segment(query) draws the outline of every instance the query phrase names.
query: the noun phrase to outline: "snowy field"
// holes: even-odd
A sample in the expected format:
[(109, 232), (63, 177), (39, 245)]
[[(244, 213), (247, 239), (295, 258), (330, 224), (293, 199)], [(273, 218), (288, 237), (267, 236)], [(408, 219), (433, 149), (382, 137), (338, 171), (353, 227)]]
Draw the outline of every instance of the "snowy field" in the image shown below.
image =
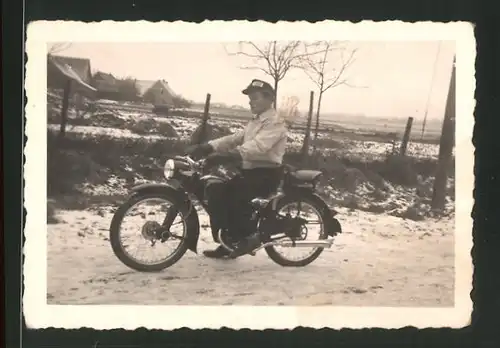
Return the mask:
[[(373, 159), (380, 158), (392, 150), (393, 146), (392, 142), (384, 142), (350, 139), (350, 137), (343, 134), (333, 134), (330, 132), (320, 131), (318, 135), (318, 139), (323, 140), (325, 139), (338, 142), (343, 150), (339, 149), (338, 151), (346, 152), (352, 157), (369, 155)], [(113, 116), (120, 119), (124, 122), (138, 122), (142, 120), (153, 120), (159, 123), (169, 123), (176, 131), (180, 139), (188, 139), (200, 123), (200, 119), (191, 117), (179, 116), (174, 115), (167, 117), (158, 117), (148, 112), (126, 111), (122, 110), (118, 111), (114, 110)], [(144, 138), (153, 140), (157, 139), (168, 138), (160, 134), (150, 135), (145, 136), (138, 134), (134, 134), (131, 130), (124, 128), (103, 127), (71, 125), (71, 120), (67, 132), (80, 133), (98, 135), (104, 134), (119, 138), (125, 137), (134, 138)], [(437, 158), (440, 145), (424, 143), (410, 142), (407, 149), (407, 155), (418, 158)], [(242, 129), (246, 121), (237, 119), (230, 119), (226, 117), (211, 117), (210, 123), (227, 129), (232, 133)], [(300, 150), (304, 136), (303, 130), (292, 130), (289, 134), (288, 149)], [(48, 128), (55, 131), (59, 129), (60, 125), (48, 123)], [(329, 148), (322, 148), (323, 152), (327, 153), (336, 150)], [(396, 140), (395, 144), (396, 148), (400, 148), (400, 142)], [(75, 115), (70, 113), (70, 118), (75, 118)]]
[[(213, 247), (210, 231), (205, 226), (202, 230), (198, 256), (189, 251), (175, 266), (156, 274), (142, 274), (127, 268), (113, 255), (108, 237), (108, 230), (114, 208), (102, 205), (80, 210), (59, 210), (56, 215), (60, 222), (48, 225), (48, 303), (53, 304), (107, 304), (274, 305), (415, 306), (453, 306), (454, 288), (454, 202), (448, 198), (447, 205), (451, 213), (440, 219), (429, 217), (415, 221), (399, 217), (401, 212), (424, 203), (417, 198), (413, 189), (388, 185), (383, 197), (378, 190), (366, 190), (370, 183), (360, 185), (346, 197), (329, 187), (324, 188), (324, 193), (338, 200), (356, 198), (359, 208), (368, 207), (365, 211), (338, 207), (339, 219), (346, 232), (338, 236), (333, 247), (324, 251), (320, 258), (307, 267), (290, 269), (274, 264), (262, 250), (255, 257), (247, 256), (231, 261), (218, 261), (204, 258), (200, 251)], [(382, 159), (393, 148), (391, 143), (360, 140), (321, 131), (318, 138), (339, 143), (335, 148), (320, 148), (324, 152), (333, 152), (342, 156)], [(188, 139), (199, 124), (199, 118), (181, 116), (157, 117), (146, 109), (138, 111), (124, 107), (114, 109), (110, 102), (111, 109), (105, 110), (125, 125), (147, 119), (171, 125), (180, 139)], [(167, 138), (162, 134), (137, 134), (126, 127), (96, 126), (90, 121), (85, 125), (68, 124), (67, 132), (94, 135), (105, 134), (114, 138), (139, 138), (154, 141)], [(111, 176), (104, 185), (83, 184), (80, 188), (85, 194), (109, 196), (126, 194), (125, 179)], [(410, 142), (407, 153), (412, 157), (437, 158), (438, 145)], [(242, 128), (245, 120), (212, 117), (210, 122), (234, 132)], [(291, 131), (288, 144), (289, 149), (300, 149), (304, 135), (301, 131)], [(48, 128), (56, 133), (59, 128), (57, 122), (49, 122)], [(201, 215), (202, 227), (207, 225), (207, 216)], [(135, 176), (134, 181), (143, 181), (141, 177)]]

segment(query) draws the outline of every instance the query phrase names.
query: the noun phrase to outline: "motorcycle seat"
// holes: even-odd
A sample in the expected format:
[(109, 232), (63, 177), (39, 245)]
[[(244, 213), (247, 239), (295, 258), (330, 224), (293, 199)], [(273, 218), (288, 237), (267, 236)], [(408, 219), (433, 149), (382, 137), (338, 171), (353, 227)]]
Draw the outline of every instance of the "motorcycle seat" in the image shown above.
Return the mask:
[[(320, 171), (314, 170), (294, 170), (287, 173), (288, 177), (288, 181), (292, 184), (299, 184), (297, 185), (306, 184), (310, 184), (317, 180), (320, 175), (324, 174)], [(264, 206), (272, 197), (276, 195), (278, 191), (273, 191), (269, 196), (265, 197), (254, 197), (255, 204)]]
[(313, 170), (297, 170), (295, 171), (289, 173), (289, 174), (291, 178), (295, 181), (300, 182), (304, 182), (309, 183), (314, 181), (320, 176), (323, 174), (321, 171)]

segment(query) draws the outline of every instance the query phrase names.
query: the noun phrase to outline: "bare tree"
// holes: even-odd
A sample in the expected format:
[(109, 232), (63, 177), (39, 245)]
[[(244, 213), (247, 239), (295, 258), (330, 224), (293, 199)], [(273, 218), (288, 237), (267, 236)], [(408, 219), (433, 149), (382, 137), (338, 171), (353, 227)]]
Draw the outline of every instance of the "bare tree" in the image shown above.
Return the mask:
[[(357, 49), (349, 50), (344, 42), (330, 41), (318, 41), (304, 47), (305, 54), (300, 58), (300, 65), (305, 73), (318, 89), (318, 96), (316, 112), (315, 133), (314, 139), (317, 140), (319, 127), (320, 112), (323, 94), (330, 89), (342, 85), (353, 87), (357, 87), (348, 83), (348, 79), (345, 74), (349, 68), (354, 62)], [(313, 54), (307, 54), (311, 48), (315, 49)], [(333, 53), (338, 53), (337, 59), (333, 59)], [(306, 136), (310, 134), (310, 129), (306, 129)], [(316, 147), (314, 143), (313, 147), (314, 151)]]
[(307, 56), (322, 53), (314, 50), (303, 51), (308, 47), (307, 43), (299, 41), (290, 41), (282, 42), (272, 41), (259, 44), (249, 41), (243, 41), (239, 43), (239, 48), (237, 52), (230, 52), (226, 51), (229, 55), (246, 57), (253, 62), (248, 65), (241, 66), (242, 69), (254, 70), (258, 70), (269, 76), (273, 79), (275, 92), (275, 109), (277, 106), (277, 100), (279, 83), (292, 68), (302, 68), (301, 61)]
[(64, 51), (70, 48), (71, 47), (71, 43), (67, 42), (62, 42), (60, 43), (55, 43), (51, 45), (48, 49), (48, 54), (51, 55)]

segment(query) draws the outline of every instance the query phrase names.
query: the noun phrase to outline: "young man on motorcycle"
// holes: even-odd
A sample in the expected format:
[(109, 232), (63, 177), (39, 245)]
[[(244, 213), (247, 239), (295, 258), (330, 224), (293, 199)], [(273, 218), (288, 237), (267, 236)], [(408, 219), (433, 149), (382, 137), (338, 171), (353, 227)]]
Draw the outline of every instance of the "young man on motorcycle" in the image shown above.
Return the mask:
[(259, 246), (260, 242), (256, 233), (256, 227), (251, 222), (251, 216), (253, 212), (250, 202), (254, 197), (266, 197), (277, 189), (282, 175), (282, 162), (286, 147), (287, 135), (287, 127), (285, 121), (279, 117), (273, 106), (275, 99), (275, 92), (271, 85), (263, 81), (255, 79), (241, 92), (249, 97), (249, 104), (254, 117), (242, 131), (189, 148), (187, 152), (196, 157), (207, 157), (206, 162), (209, 166), (234, 162), (240, 163), (241, 173), (222, 185), (218, 186), (209, 202), (210, 215), (214, 216), (221, 225), (228, 230), (231, 237), (238, 241), (235, 251), (229, 253), (224, 247), (219, 246), (214, 250), (203, 251), (205, 256), (213, 258), (237, 257), (245, 254)]

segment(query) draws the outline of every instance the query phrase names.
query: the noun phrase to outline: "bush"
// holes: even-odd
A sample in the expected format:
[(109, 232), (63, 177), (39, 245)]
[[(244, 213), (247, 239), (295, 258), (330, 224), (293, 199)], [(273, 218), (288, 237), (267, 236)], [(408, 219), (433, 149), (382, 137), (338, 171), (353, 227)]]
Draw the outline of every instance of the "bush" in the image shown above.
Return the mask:
[(116, 79), (118, 90), (118, 99), (122, 101), (139, 101), (140, 97), (139, 96), (140, 92), (135, 79), (129, 77), (122, 79)]
[(336, 140), (328, 138), (319, 138), (315, 140), (311, 138), (311, 147), (314, 146), (319, 149), (333, 149), (342, 148), (343, 144), (340, 142)]
[(84, 183), (103, 184), (111, 174), (121, 177), (126, 177), (131, 174), (129, 169), (133, 169), (134, 174), (141, 175), (150, 180), (158, 179), (162, 174), (161, 168), (167, 157), (183, 153), (188, 143), (177, 139), (151, 140), (139, 138), (116, 138), (106, 135), (90, 135), (78, 133), (67, 133), (61, 143), (57, 144), (57, 132), (49, 131), (47, 135), (48, 149), (48, 170), (47, 174), (49, 195), (69, 194), (75, 192), (77, 186)]
[(104, 111), (102, 112), (94, 113), (87, 121), (87, 125), (91, 126), (107, 128), (122, 128), (126, 125), (127, 121), (124, 119), (116, 115), (112, 112), (108, 111)]
[(166, 137), (177, 138), (179, 137), (177, 133), (173, 127), (169, 123), (156, 121), (155, 119), (149, 118), (147, 119), (142, 119), (138, 121), (129, 121), (125, 127), (127, 129), (134, 133), (141, 135), (159, 134)]
[(61, 123), (61, 119), (60, 110), (56, 107), (52, 106), (48, 104), (47, 107), (47, 113), (48, 123), (51, 124), (59, 124)]
[(168, 116), (170, 112), (170, 106), (166, 105), (154, 105), (153, 108), (152, 112), (157, 115), (160, 116)]
[[(54, 108), (47, 108), (47, 120), (48, 124), (55, 124), (60, 125), (62, 120), (60, 110), (58, 110)], [(90, 121), (87, 119), (83, 117), (77, 117), (79, 118), (72, 117), (68, 117), (67, 121), (67, 125), (74, 125), (83, 126), (92, 125)]]
[(348, 167), (356, 167), (365, 173), (368, 177), (380, 182), (380, 178), (395, 184), (406, 186), (414, 186), (418, 183), (417, 176), (419, 175), (424, 179), (433, 176), (437, 167), (437, 160), (433, 159), (428, 159), (416, 158), (408, 156), (404, 157), (397, 155), (388, 154), (384, 160), (362, 161), (351, 158), (342, 158), (342, 162)]
[(174, 107), (177, 108), (188, 108), (192, 106), (192, 101), (190, 101), (181, 96), (177, 96), (173, 98)]
[[(109, 111), (102, 112), (97, 112), (88, 117), (68, 117), (67, 122), (68, 125), (79, 126), (90, 126), (106, 128), (122, 128), (126, 125), (127, 121), (120, 117)], [(60, 111), (53, 108), (48, 108), (47, 112), (49, 124), (61, 124), (61, 116)]]
[(417, 174), (413, 167), (411, 158), (405, 156), (393, 155), (388, 155), (384, 163), (384, 167), (381, 173), (383, 177), (392, 182), (399, 185), (408, 186), (415, 186), (418, 182), (417, 178)]
[(75, 193), (77, 185), (86, 182), (91, 182), (97, 184), (104, 183), (109, 173), (107, 168), (95, 162), (90, 154), (88, 154), (70, 149), (56, 150), (48, 151), (47, 162), (47, 191), (49, 195), (55, 195)]
[[(148, 180), (157, 180), (162, 178), (161, 168), (167, 157), (182, 154), (188, 144), (187, 140), (171, 139), (154, 140), (141, 138), (117, 138), (107, 135), (96, 135), (73, 133), (68, 133), (59, 146), (59, 150), (48, 151), (48, 182), (52, 186), (50, 192), (69, 192), (78, 185), (87, 182), (93, 184), (103, 183), (112, 174), (125, 179), (131, 175), (139, 175)], [(300, 151), (288, 151), (284, 157), (284, 162), (300, 168), (316, 169), (324, 172), (326, 183), (337, 189), (353, 192), (363, 183), (370, 183), (378, 196), (385, 197), (392, 187), (389, 183), (417, 188), (417, 194), (427, 196), (430, 175), (435, 171), (436, 161), (417, 159), (409, 157), (390, 156), (385, 160), (366, 162), (362, 160), (339, 158), (334, 154), (325, 155), (320, 153), (309, 157), (307, 163), (303, 167)], [(48, 147), (54, 149), (57, 132), (48, 131)], [(221, 127), (210, 127), (216, 130)], [(422, 182), (427, 189), (423, 190)]]
[[(89, 117), (82, 117), (76, 118), (72, 117), (68, 118), (68, 125), (79, 126), (91, 126), (105, 128), (127, 129), (134, 133), (141, 135), (147, 135), (156, 134), (171, 138), (177, 138), (179, 137), (177, 133), (170, 123), (158, 121), (148, 116), (144, 116), (143, 119), (126, 119), (119, 116), (119, 114), (108, 110), (102, 110), (93, 114)], [(48, 108), (48, 124), (61, 124), (61, 118), (60, 111), (53, 108)]]

